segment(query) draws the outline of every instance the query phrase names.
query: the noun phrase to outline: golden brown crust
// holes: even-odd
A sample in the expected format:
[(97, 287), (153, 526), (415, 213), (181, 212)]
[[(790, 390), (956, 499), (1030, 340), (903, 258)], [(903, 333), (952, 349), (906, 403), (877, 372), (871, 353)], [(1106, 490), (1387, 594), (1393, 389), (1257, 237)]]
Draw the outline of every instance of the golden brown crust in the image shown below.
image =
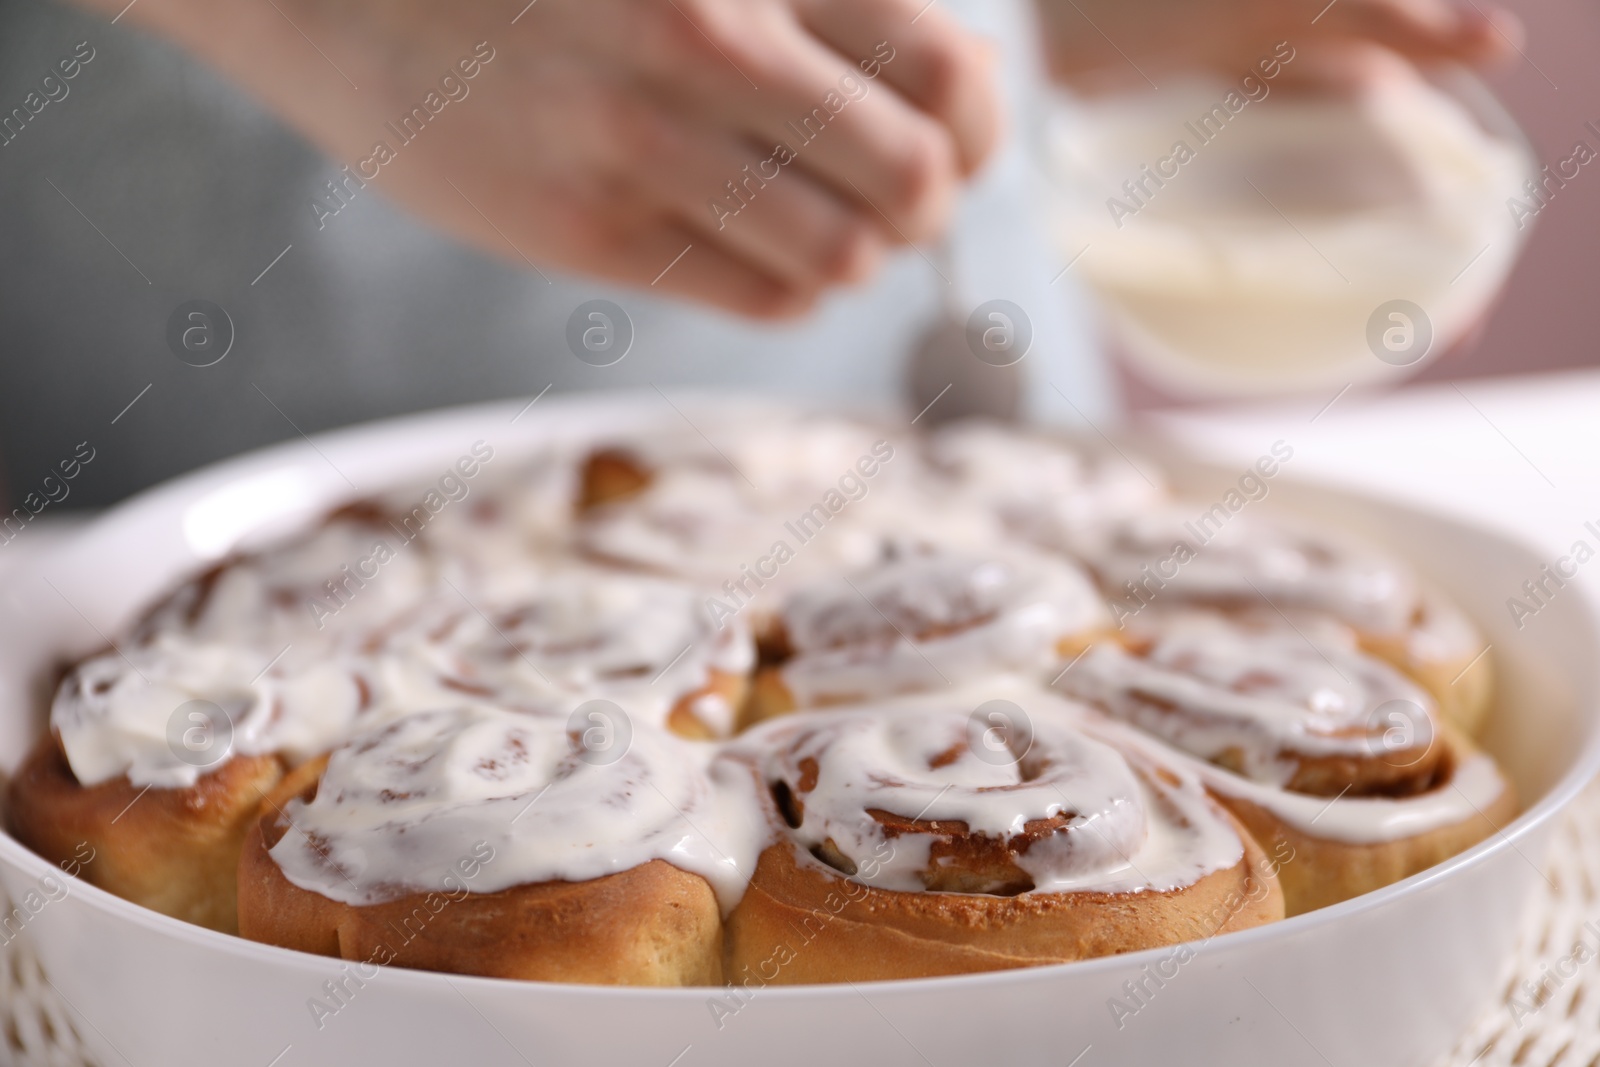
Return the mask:
[(172, 917), (224, 932), (236, 932), (235, 872), (245, 835), (254, 821), (262, 795), (276, 785), (284, 773), (280, 761), (272, 756), (233, 757), (186, 789), (137, 788), (124, 777), (86, 788), (76, 780), (55, 737), (44, 737), (10, 783), (8, 826), (21, 842), (44, 857), (60, 864), (90, 848), (94, 859), (83, 864), (80, 873), (87, 881), (119, 896)]
[(656, 859), (625, 872), (582, 883), (559, 882), (520, 886), (493, 893), (472, 893), (457, 888), (413, 893), (379, 904), (352, 907), (289, 883), (264, 846), (259, 830), (252, 830), (240, 866), (240, 934), (252, 940), (349, 960), (481, 976), (576, 983), (657, 986), (712, 985), (720, 983), (721, 922), (716, 900), (705, 880)]
[(762, 667), (757, 670), (751, 685), (740, 723), (741, 729), (746, 729), (766, 720), (790, 713), (798, 708), (796, 699), (783, 679), (781, 669), (776, 667)]
[(585, 460), (580, 471), (577, 506), (580, 512), (635, 496), (648, 487), (652, 479), (652, 473), (631, 453), (619, 449), (607, 448), (594, 451)]
[[(1463, 851), (1492, 835), (1517, 815), (1518, 807), (1515, 790), (1508, 780), (1494, 802), (1456, 823), (1404, 839), (1366, 844), (1353, 844), (1310, 835), (1285, 823), (1283, 819), (1255, 803), (1219, 794), (1218, 798), (1272, 854), (1285, 857), (1278, 874), (1285, 894), (1287, 914), (1292, 916), (1340, 902), (1386, 886), (1427, 869)], [(1478, 752), (1475, 747), (1455, 730), (1447, 727), (1441, 731), (1451, 767)], [(1439, 783), (1435, 788), (1450, 788), (1447, 781)]]
[(442, 881), (439, 890), (413, 892), (379, 904), (353, 907), (290, 883), (268, 851), (285, 833), (295, 833), (280, 810), (292, 796), (314, 796), (321, 765), (306, 765), (293, 786), (277, 792), (250, 831), (238, 864), (240, 934), (252, 940), (348, 960), (481, 976), (577, 983), (660, 986), (713, 985), (721, 983), (722, 922), (716, 898), (706, 880), (656, 859), (620, 873), (580, 883), (558, 882), (519, 886), (493, 893), (473, 893), (466, 880)]
[(790, 984), (880, 980), (980, 972), (1072, 961), (1194, 940), (1270, 922), (1283, 917), (1283, 898), (1269, 859), (1241, 828), (1246, 853), (1234, 867), (1208, 875), (1190, 887), (1167, 893), (1026, 893), (1012, 897), (888, 891), (853, 882), (797, 854), (791, 842), (774, 845), (763, 852), (748, 891), (728, 920), (728, 977), (733, 983)]
[(750, 683), (745, 675), (712, 670), (705, 686), (681, 698), (669, 712), (666, 724), (671, 733), (691, 740), (708, 741), (717, 739), (723, 735), (699, 717), (695, 710), (696, 703), (705, 697), (717, 697), (732, 709), (735, 729), (741, 726), (741, 710), (749, 703)]
[[(1438, 746), (1425, 743), (1409, 748), (1357, 756), (1339, 755), (1314, 755), (1280, 752), (1279, 759), (1293, 766), (1292, 774), (1285, 788), (1290, 791), (1315, 796), (1402, 797), (1426, 791), (1439, 773), (1441, 757)], [(1243, 773), (1244, 755), (1240, 750), (1231, 747), (1211, 762), (1235, 773)], [(1381, 749), (1381, 744), (1374, 744), (1373, 749)]]

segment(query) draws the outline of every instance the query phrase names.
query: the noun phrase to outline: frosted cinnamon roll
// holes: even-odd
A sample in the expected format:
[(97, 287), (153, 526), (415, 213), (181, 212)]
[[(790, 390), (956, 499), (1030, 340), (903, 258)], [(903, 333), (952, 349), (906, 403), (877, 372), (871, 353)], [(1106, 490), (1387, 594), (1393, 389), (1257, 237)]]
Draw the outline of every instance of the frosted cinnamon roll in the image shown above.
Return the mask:
[(1100, 449), (1091, 449), (1069, 439), (978, 420), (962, 420), (943, 425), (928, 437), (924, 451), (935, 478), (933, 492), (948, 492), (966, 501), (994, 508), (1008, 525), (1025, 528), (1045, 524), (1068, 530), (1079, 530), (1150, 510), (1166, 500), (1165, 480), (1153, 464)]
[(764, 619), (782, 596), (814, 579), (875, 563), (889, 548), (939, 546), (986, 547), (1002, 536), (994, 518), (981, 508), (947, 506), (914, 452), (873, 427), (837, 420), (789, 416), (768, 423), (742, 422), (717, 434), (715, 449), (698, 436), (674, 449), (661, 441), (626, 442), (597, 449), (585, 463), (577, 543), (587, 555), (604, 563), (683, 577), (706, 586), (725, 608)]
[(941, 551), (903, 553), (865, 570), (812, 583), (786, 597), (761, 640), (767, 665), (757, 675), (750, 716), (757, 721), (801, 707), (854, 702), (953, 685), (992, 675), (1041, 672), (1061, 658), (1072, 656), (1110, 623), (1098, 591), (1081, 571), (1064, 561), (1015, 550), (978, 555)]
[(180, 633), (168, 633), (144, 643), (90, 657), (70, 670), (58, 687), (51, 708), (51, 724), (75, 776), (87, 786), (125, 776), (133, 785), (176, 789), (192, 786), (206, 770), (234, 756), (278, 754), (295, 763), (321, 752), (349, 732), (371, 706), (372, 682), (360, 661), (332, 650), (271, 650), (248, 644), (194, 640)]
[(478, 706), (412, 715), (348, 743), (287, 781), (253, 828), (239, 866), (240, 931), (251, 939), (352, 960), (489, 976), (601, 984), (684, 985), (716, 983), (722, 974), (722, 911), (739, 900), (761, 838), (748, 781), (707, 767), (708, 750), (636, 723), (627, 742), (615, 733), (604, 746), (565, 719)]
[(1469, 735), (1479, 735), (1492, 709), (1494, 692), (1494, 664), (1483, 634), (1459, 607), (1434, 589), (1422, 587), (1407, 626), (1398, 632), (1360, 631), (1362, 646), (1409, 674), (1429, 691), (1445, 718)]
[(86, 842), (98, 857), (84, 868), (84, 877), (110, 892), (178, 918), (226, 931), (235, 929), (233, 874), (242, 841), (264, 791), (277, 783), (287, 762), (322, 750), (348, 730), (368, 705), (369, 689), (359, 672), (338, 660), (300, 659), (291, 652), (278, 656), (250, 647), (193, 641), (179, 634), (164, 634), (145, 644), (91, 657), (70, 670), (58, 688), (51, 712), (52, 727), (9, 786), (9, 824), (14, 834), (45, 856), (59, 860)]
[(361, 501), (342, 507), (312, 529), (263, 549), (232, 556), (180, 585), (133, 629), (136, 641), (161, 632), (181, 631), (202, 640), (245, 640), (278, 649), (298, 639), (303, 642), (361, 634), (424, 599), (437, 587), (435, 562), (421, 539), (422, 518), (397, 514), (377, 502)]
[(1490, 760), (1440, 717), (1429, 694), (1390, 666), (1327, 630), (1309, 633), (1276, 623), (1248, 626), (1214, 615), (1189, 614), (1143, 621), (1123, 643), (1097, 644), (1060, 677), (1059, 688), (1203, 761), (1197, 773), (1264, 845), (1294, 856), (1279, 869), (1290, 915), (1311, 910), (1381, 887), (1440, 862), (1489, 836), (1516, 813), (1513, 789)]
[[(1284, 625), (1251, 627), (1215, 615), (1186, 614), (1136, 626), (1123, 643), (1098, 643), (1059, 677), (1060, 689), (1192, 754), (1254, 780), (1313, 795), (1406, 795), (1427, 790), (1436, 776), (1443, 753), (1434, 741), (1438, 726), (1431, 697), (1384, 662), (1319, 634), (1320, 642)], [(1404, 713), (1411, 728), (1403, 737), (1393, 731), (1388, 712)]]
[(23, 844), (54, 864), (92, 856), (77, 869), (84, 880), (134, 903), (172, 917), (226, 933), (236, 933), (235, 871), (243, 842), (264, 794), (279, 782), (285, 770), (277, 756), (242, 756), (225, 761), (184, 788), (140, 787), (123, 775), (86, 786), (76, 778), (55, 736), (47, 735), (33, 750), (8, 784), (7, 828)]
[(787, 717), (757, 728), (735, 745), (728, 759), (746, 762), (766, 793), (778, 840), (763, 852), (744, 897), (728, 920), (730, 982), (759, 985), (888, 979), (995, 970), (1074, 960), (1201, 938), (1279, 919), (1283, 900), (1268, 859), (1231, 816), (1210, 798), (1194, 773), (1164, 763), (1122, 727), (1090, 721), (1070, 704), (1037, 690), (1009, 690), (998, 706), (969, 691), (962, 699), (943, 695)]
[[(801, 585), (806, 577), (830, 567), (858, 566), (878, 557), (883, 542), (879, 531), (853, 522), (848, 496), (832, 511), (823, 503), (814, 515), (802, 501), (781, 502), (755, 498), (728, 473), (691, 467), (657, 473), (642, 494), (586, 511), (579, 523), (576, 540), (583, 554), (600, 564), (689, 580), (707, 588), (735, 610), (770, 601), (783, 589)], [(860, 499), (866, 483), (852, 481), (849, 490)]]
[(696, 589), (680, 583), (634, 574), (608, 572), (571, 565), (541, 581), (535, 591), (478, 602), (447, 594), (386, 637), (372, 658), (379, 701), (392, 700), (414, 711), (473, 699), (567, 712), (589, 698), (614, 701), (637, 722), (666, 727), (681, 736), (707, 739), (732, 734), (756, 659), (753, 643), (744, 622), (736, 617), (713, 624)]
[(780, 411), (766, 411), (719, 421), (708, 435), (687, 426), (622, 438), (598, 446), (590, 452), (580, 471), (578, 499), (582, 508), (634, 497), (671, 472), (697, 470), (719, 477), (731, 478), (756, 498), (775, 501), (818, 496), (836, 487), (841, 474), (856, 467), (863, 456), (876, 458), (871, 475), (858, 471), (862, 478), (879, 478), (879, 468), (894, 458), (886, 427), (829, 416)]
[(1480, 635), (1460, 611), (1423, 586), (1409, 566), (1359, 543), (1290, 521), (1229, 512), (1224, 506), (1173, 506), (1091, 531), (1034, 530), (1041, 539), (1082, 559), (1098, 576), (1118, 625), (1138, 617), (1149, 607), (1197, 606), (1222, 610), (1326, 614), (1353, 628), (1363, 646), (1385, 658), (1427, 687), (1445, 714), (1467, 731), (1477, 730), (1488, 710), (1491, 666)]
[[(578, 486), (578, 456), (568, 448), (551, 448), (502, 470), (479, 469), (474, 478), (459, 477), (468, 457), (458, 460), (457, 477), (445, 484), (452, 492), (421, 526), (419, 542), (434, 557), (441, 581), (476, 596), (492, 594), (503, 596), (535, 589), (552, 567), (558, 565), (570, 541)], [(414, 515), (418, 502), (428, 497), (411, 490), (385, 496), (389, 512)]]

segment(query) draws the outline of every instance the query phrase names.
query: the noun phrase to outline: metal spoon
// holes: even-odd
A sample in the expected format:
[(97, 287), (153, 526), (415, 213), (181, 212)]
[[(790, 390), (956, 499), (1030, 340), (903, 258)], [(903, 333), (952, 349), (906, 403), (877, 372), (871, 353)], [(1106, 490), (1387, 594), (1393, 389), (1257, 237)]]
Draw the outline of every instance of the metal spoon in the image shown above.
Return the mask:
[(1019, 365), (995, 366), (980, 359), (975, 349), (982, 331), (982, 325), (969, 326), (950, 238), (944, 238), (933, 252), (935, 268), (945, 281), (940, 316), (925, 330), (906, 360), (905, 387), (912, 410), (919, 413), (916, 420), (935, 424), (965, 417), (986, 417), (1004, 421), (1017, 421), (1021, 407), (1022, 379)]

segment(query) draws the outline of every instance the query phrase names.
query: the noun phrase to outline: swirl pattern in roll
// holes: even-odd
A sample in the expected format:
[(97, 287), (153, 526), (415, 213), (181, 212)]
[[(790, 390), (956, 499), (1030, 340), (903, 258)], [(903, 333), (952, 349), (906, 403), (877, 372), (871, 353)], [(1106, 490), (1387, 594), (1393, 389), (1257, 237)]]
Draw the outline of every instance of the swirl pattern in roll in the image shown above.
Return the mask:
[[(451, 972), (558, 981), (671, 985), (866, 980), (1035, 966), (1214, 936), (1300, 911), (1395, 881), (1474, 844), (1516, 810), (1507, 778), (1452, 725), (1480, 720), (1493, 689), (1481, 638), (1467, 617), (1404, 563), (1319, 526), (1175, 503), (1158, 471), (1096, 442), (972, 422), (930, 430), (752, 407), (689, 421), (681, 410), (612, 436), (568, 426), (517, 456), (480, 442), (425, 487), (382, 489), (277, 542), (252, 541), (182, 582), (102, 649), (65, 669), (44, 735), (9, 785), (7, 823), (20, 840), (57, 863), (92, 848), (91, 882), (168, 915), (306, 952)], [(186, 531), (209, 552), (229, 547), (197, 518)]]
[(934, 476), (934, 492), (948, 493), (965, 505), (993, 508), (1005, 524), (1024, 530), (1050, 529), (1057, 537), (1098, 528), (1130, 516), (1147, 513), (1168, 499), (1162, 477), (1152, 464), (1107, 451), (1095, 451), (1066, 439), (976, 420), (961, 420), (942, 426), (929, 435), (925, 451)]
[(1262, 843), (1295, 857), (1280, 870), (1290, 915), (1327, 906), (1406, 878), (1494, 834), (1516, 809), (1515, 790), (1493, 761), (1439, 715), (1429, 694), (1350, 641), (1329, 640), (1339, 629), (1319, 631), (1320, 641), (1285, 621), (1247, 626), (1220, 616), (1158, 614), (1142, 621), (1138, 635), (1125, 645), (1097, 645), (1060, 678), (1059, 687), (1195, 756), (1194, 771)]
[[(1269, 920), (1283, 908), (1275, 877), (1253, 841), (1208, 794), (1196, 775), (1166, 762), (1136, 735), (1040, 690), (990, 688), (793, 716), (758, 727), (731, 746), (729, 759), (744, 760), (770, 794), (778, 841), (763, 853), (745, 897), (730, 919), (730, 955), (735, 967), (757, 965), (788, 946), (785, 981), (850, 980), (959, 972), (1064, 960), (1158, 944), (1176, 935), (1200, 937)], [(800, 953), (786, 931), (821, 913), (827, 921)], [(1007, 708), (1009, 731), (996, 740), (983, 709)], [(1216, 909), (1230, 895), (1241, 904)]]
[(1119, 626), (1149, 610), (1183, 605), (1235, 612), (1269, 611), (1277, 616), (1333, 618), (1351, 627), (1364, 647), (1382, 656), (1427, 688), (1448, 718), (1473, 733), (1487, 715), (1492, 679), (1484, 641), (1466, 616), (1423, 583), (1411, 567), (1349, 535), (1312, 526), (1308, 521), (1247, 513), (1233, 514), (1224, 505), (1170, 504), (1110, 521), (1085, 525), (1040, 520), (1026, 531), (1037, 542), (1068, 552), (1095, 571)]
[(297, 640), (321, 644), (362, 634), (426, 599), (437, 587), (437, 560), (427, 544), (391, 522), (389, 510), (379, 502), (359, 501), (341, 508), (301, 536), (230, 557), (182, 583), (134, 627), (138, 641), (157, 633), (179, 631), (207, 640), (251, 642), (275, 650)]
[(360, 660), (332, 655), (296, 655), (290, 648), (277, 657), (260, 646), (195, 639), (181, 633), (163, 633), (144, 644), (99, 654), (81, 662), (64, 677), (50, 708), (53, 728), (79, 782), (91, 786), (122, 776), (138, 787), (191, 788), (205, 772), (236, 756), (283, 755), (299, 761), (324, 752), (352, 730), (371, 704), (371, 682)]
[(522, 595), (473, 601), (460, 594), (435, 601), (386, 635), (371, 657), (382, 700), (391, 699), (414, 711), (469, 699), (566, 712), (586, 699), (604, 699), (618, 704), (635, 720), (704, 739), (731, 734), (756, 655), (749, 631), (739, 617), (713, 625), (695, 588), (669, 580), (570, 566)]
[(476, 705), (412, 715), (351, 740), (324, 760), (295, 772), (281, 797), (269, 800), (243, 848), (239, 881), (240, 932), (259, 941), (358, 960), (491, 976), (612, 984), (682, 985), (715, 983), (721, 975), (722, 912), (739, 900), (762, 835), (746, 780), (707, 767), (708, 750), (645, 726), (615, 748), (590, 746), (587, 732), (557, 718)]
[(1017, 549), (980, 554), (957, 551), (906, 551), (873, 566), (814, 582), (784, 599), (763, 637), (764, 655), (772, 664), (757, 677), (754, 718), (766, 718), (792, 709), (864, 700), (964, 683), (984, 676), (1043, 671), (1062, 657), (1073, 655), (1090, 636), (1110, 625), (1100, 594), (1078, 568), (1064, 561)]
[(708, 752), (660, 731), (636, 725), (624, 751), (611, 760), (606, 749), (585, 747), (583, 731), (570, 729), (566, 718), (474, 706), (414, 714), (355, 738), (332, 753), (314, 799), (285, 804), (284, 816), (298, 832), (283, 836), (272, 856), (293, 883), (347, 904), (371, 904), (404, 890), (426, 888), (431, 866), (447, 863), (461, 842), (486, 840), (501, 858), (475, 888), (482, 893), (531, 883), (590, 880), (663, 858), (703, 876), (730, 902), (737, 900), (752, 840), (740, 803), (722, 803), (722, 787), (707, 773)]
[(1060, 688), (1193, 754), (1254, 780), (1316, 795), (1403, 795), (1428, 789), (1439, 766), (1438, 721), (1431, 696), (1396, 670), (1353, 646), (1280, 623), (1248, 626), (1214, 615), (1184, 613), (1138, 629), (1126, 643), (1098, 643), (1060, 677)]

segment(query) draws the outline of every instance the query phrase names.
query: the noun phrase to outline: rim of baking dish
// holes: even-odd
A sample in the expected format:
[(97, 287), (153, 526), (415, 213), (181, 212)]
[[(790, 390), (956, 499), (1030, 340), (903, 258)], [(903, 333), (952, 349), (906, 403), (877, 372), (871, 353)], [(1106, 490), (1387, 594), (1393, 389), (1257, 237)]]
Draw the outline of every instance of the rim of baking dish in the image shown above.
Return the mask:
[[(127, 525), (140, 516), (163, 514), (251, 476), (289, 467), (330, 470), (342, 481), (333, 457), (352, 450), (386, 453), (377, 447), (476, 426), (515, 426), (533, 405), (526, 401), (465, 405), (366, 422), (257, 449), (189, 472), (139, 493), (107, 510), (48, 554), (70, 553), (84, 536)], [(1574, 762), (1538, 800), (1490, 838), (1416, 875), (1341, 903), (1265, 925), (1218, 935), (1197, 944), (1240, 950), (1354, 916), (1422, 892), (1507, 851), (1566, 806), (1600, 771), (1600, 724), (1593, 724)], [(686, 418), (681, 408), (705, 412), (706, 406), (806, 410), (807, 405), (767, 396), (710, 390), (685, 390), (669, 412), (660, 404), (665, 394), (633, 390), (569, 394), (545, 400), (539, 422), (559, 421), (537, 433), (519, 430), (517, 443), (536, 449), (540, 443), (593, 438), (596, 418), (612, 423), (637, 408), (638, 426)], [(190, 924), (133, 903), (86, 882), (72, 878), (72, 890), (93, 908), (160, 934), (261, 964), (317, 969), (348, 962), (253, 941)], [(708, 992), (735, 987), (723, 985), (673, 988), (591, 985), (486, 977), (385, 966), (386, 980), (446, 991), (452, 983), (498, 990), (523, 989), (530, 995), (581, 995), (585, 997), (675, 999), (700, 1003)], [(1042, 980), (1065, 969), (1084, 975), (1155, 963), (1177, 947), (1176, 943), (1133, 952), (1062, 963), (972, 974), (872, 981), (872, 987), (886, 991), (991, 987)], [(58, 868), (30, 850), (0, 826), (0, 857), (34, 878), (59, 873)], [(762, 998), (804, 999), (837, 996), (852, 989), (848, 982), (761, 987)], [(1329, 493), (1372, 500), (1391, 510), (1459, 525), (1470, 525), (1459, 517), (1364, 493), (1332, 488)], [(1600, 639), (1600, 610), (1581, 587), (1571, 592), (1593, 635)], [(1475, 532), (1527, 551), (1531, 547), (1500, 529), (1474, 525)], [(374, 483), (380, 490), (423, 467), (391, 469), (391, 482)], [(879, 413), (832, 404), (831, 412), (872, 416)], [(1600, 705), (1588, 708), (1589, 719), (1600, 718)], [(428, 462), (439, 460), (439, 452), (429, 447)], [(318, 506), (306, 514), (313, 518), (327, 510)]]

